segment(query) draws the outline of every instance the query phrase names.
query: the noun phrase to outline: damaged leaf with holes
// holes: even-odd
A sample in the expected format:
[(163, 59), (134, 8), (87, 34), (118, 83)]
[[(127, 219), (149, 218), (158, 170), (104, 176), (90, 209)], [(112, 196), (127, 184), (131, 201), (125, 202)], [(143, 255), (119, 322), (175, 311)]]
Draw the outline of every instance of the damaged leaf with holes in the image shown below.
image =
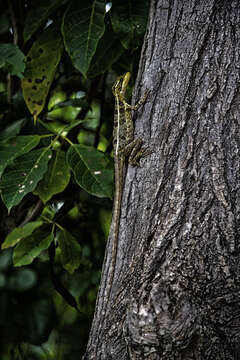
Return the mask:
[(36, 188), (37, 184), (43, 177), (48, 167), (48, 163), (52, 156), (51, 150), (48, 148), (42, 148), (40, 149), (34, 150), (17, 158), (11, 165), (7, 167), (1, 179), (0, 186), (1, 195), (2, 199), (8, 210), (10, 213), (11, 208), (19, 204), (25, 195), (31, 192)]
[(63, 45), (59, 25), (53, 24), (43, 32), (35, 42), (28, 53), (25, 60), (26, 64), (25, 76), (22, 82), (23, 96), (29, 110), (33, 116), (36, 122), (37, 117), (43, 109), (45, 105), (46, 99), (56, 71), (56, 69), (60, 60), (63, 49)]
[(32, 149), (37, 146), (40, 140), (40, 136), (38, 135), (28, 135), (26, 136), (19, 136), (12, 138), (5, 142), (0, 142), (0, 178), (4, 171), (7, 166), (13, 162), (13, 160), (22, 155), (29, 152)]

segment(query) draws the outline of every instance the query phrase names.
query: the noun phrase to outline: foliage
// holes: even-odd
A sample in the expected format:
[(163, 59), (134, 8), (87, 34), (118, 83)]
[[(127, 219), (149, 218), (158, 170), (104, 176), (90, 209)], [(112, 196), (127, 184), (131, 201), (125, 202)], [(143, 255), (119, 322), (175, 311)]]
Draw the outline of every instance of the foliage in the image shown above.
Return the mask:
[(20, 77), (21, 79), (23, 76), (23, 72), (25, 68), (24, 57), (23, 53), (22, 53), (16, 45), (9, 43), (5, 44), (3, 43), (1, 44), (0, 45), (0, 67), (2, 71), (8, 72), (12, 74), (12, 75), (16, 75)]
[[(6, 359), (47, 359), (79, 358), (84, 349), (93, 312), (104, 249), (104, 244), (110, 224), (114, 182), (111, 138), (112, 130), (113, 104), (111, 88), (116, 76), (126, 71), (130, 71), (135, 76), (147, 19), (148, 1), (142, 0), (114, 1), (107, 3), (103, 0), (37, 0), (10, 1), (7, 8), (0, 4), (0, 189), (1, 200), (0, 205), (2, 217), (0, 222), (1, 242), (0, 263), (0, 304), (1, 308), (0, 325), (1, 333), (5, 334), (0, 341), (0, 357)], [(79, 346), (79, 338), (84, 339)]]

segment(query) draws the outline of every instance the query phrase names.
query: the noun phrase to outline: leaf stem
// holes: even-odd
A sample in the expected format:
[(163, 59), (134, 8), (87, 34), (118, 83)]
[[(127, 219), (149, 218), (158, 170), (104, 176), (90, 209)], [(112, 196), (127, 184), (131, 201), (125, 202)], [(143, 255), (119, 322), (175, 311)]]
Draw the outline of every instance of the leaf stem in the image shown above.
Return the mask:
[(45, 135), (40, 135), (40, 138), (44, 138), (48, 137), (55, 136), (55, 134), (43, 134)]
[(40, 217), (47, 222), (53, 224), (52, 232), (53, 234), (55, 226), (57, 226), (60, 230), (65, 231), (65, 230), (62, 226), (55, 222), (54, 222), (50, 219), (43, 215), (40, 216)]
[(72, 146), (74, 145), (71, 140), (70, 140), (66, 137), (63, 135), (60, 136)]

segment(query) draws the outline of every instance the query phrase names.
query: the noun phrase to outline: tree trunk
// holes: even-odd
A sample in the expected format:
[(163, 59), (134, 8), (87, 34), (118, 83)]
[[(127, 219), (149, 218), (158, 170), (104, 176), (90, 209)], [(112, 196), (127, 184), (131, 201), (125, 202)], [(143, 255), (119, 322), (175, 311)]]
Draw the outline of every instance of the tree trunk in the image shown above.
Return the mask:
[(128, 167), (124, 190), (115, 276), (111, 298), (107, 300), (108, 271), (111, 259), (112, 234), (110, 235), (95, 314), (85, 359), (142, 359), (177, 360), (240, 359), (240, 277), (239, 254), (240, 216), (240, 139), (239, 128), (240, 116), (239, 93), (240, 77), (240, 2), (232, 0), (221, 1), (213, 0), (152, 0), (148, 26), (143, 47), (135, 97), (136, 101), (147, 87), (150, 91), (147, 102), (138, 113), (135, 132), (154, 152), (141, 161), (141, 168)]

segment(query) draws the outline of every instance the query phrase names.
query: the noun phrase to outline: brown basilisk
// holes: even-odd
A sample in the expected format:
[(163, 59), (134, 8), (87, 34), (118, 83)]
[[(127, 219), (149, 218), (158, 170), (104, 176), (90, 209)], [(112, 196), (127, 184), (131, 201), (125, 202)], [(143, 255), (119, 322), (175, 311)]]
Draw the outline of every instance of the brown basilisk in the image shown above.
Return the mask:
[(121, 211), (122, 196), (125, 176), (125, 165), (126, 161), (133, 166), (138, 166), (140, 158), (144, 155), (149, 153), (142, 146), (142, 140), (138, 138), (134, 139), (134, 127), (132, 117), (132, 110), (136, 110), (146, 101), (147, 93), (146, 91), (144, 95), (135, 106), (128, 104), (125, 99), (125, 93), (130, 77), (130, 73), (128, 72), (118, 78), (112, 89), (115, 100), (114, 125), (113, 130), (113, 145), (114, 153), (115, 175), (115, 190), (113, 214), (112, 220), (113, 226), (113, 235), (112, 256), (110, 268), (109, 295), (110, 298), (114, 278), (117, 252), (118, 247), (119, 227)]

